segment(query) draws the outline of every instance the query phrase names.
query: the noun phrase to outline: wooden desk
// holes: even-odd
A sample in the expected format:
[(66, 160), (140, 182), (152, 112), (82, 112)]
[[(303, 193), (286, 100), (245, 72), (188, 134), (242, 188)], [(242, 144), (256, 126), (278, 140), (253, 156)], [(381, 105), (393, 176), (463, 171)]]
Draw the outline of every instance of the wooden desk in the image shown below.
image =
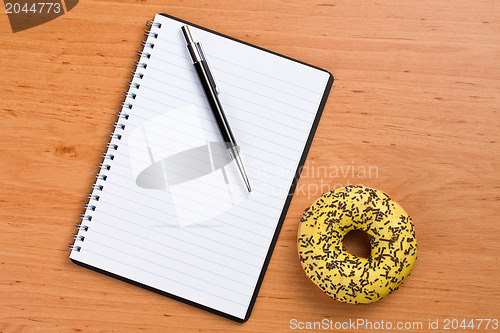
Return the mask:
[[(290, 331), (291, 319), (303, 322), (327, 319), (336, 322), (363, 319), (373, 322), (422, 322), (426, 329), (429, 321), (449, 319), (500, 318), (499, 252), (500, 166), (500, 11), (497, 1), (391, 1), (380, 2), (267, 0), (263, 1), (119, 1), (82, 1), (72, 10), (56, 20), (22, 32), (12, 33), (5, 13), (0, 16), (0, 55), (2, 66), (0, 80), (0, 332), (139, 331), (155, 332), (180, 331), (215, 332)], [(165, 12), (332, 71), (336, 79), (308, 158), (308, 164), (290, 208), (250, 320), (242, 325), (77, 266), (69, 262), (67, 247), (102, 151), (139, 49), (145, 22), (159, 12)], [(414, 220), (419, 247), (419, 258), (411, 276), (395, 294), (368, 306), (353, 306), (332, 301), (308, 280), (302, 270), (296, 254), (296, 234), (301, 213), (324, 189), (347, 184), (361, 184), (385, 191), (406, 208)], [(313, 172), (326, 168), (338, 170), (338, 175)], [(370, 174), (359, 171), (363, 167), (372, 170)]]

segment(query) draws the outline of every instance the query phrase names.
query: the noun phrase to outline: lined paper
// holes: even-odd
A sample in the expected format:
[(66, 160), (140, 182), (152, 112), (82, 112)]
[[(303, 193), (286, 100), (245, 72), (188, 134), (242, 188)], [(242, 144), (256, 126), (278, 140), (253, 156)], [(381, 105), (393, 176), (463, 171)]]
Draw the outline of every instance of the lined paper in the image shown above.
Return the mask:
[(202, 44), (221, 92), (219, 96), (236, 139), (240, 145), (242, 158), (253, 191), (249, 194), (234, 163), (225, 150), (212, 114), (186, 48), (179, 21), (158, 14), (155, 19), (162, 27), (153, 26), (151, 30), (158, 37), (148, 36), (138, 68), (112, 139), (93, 193), (99, 200), (91, 200), (82, 223), (89, 228), (78, 232), (84, 239), (75, 242), (82, 250), (70, 252), (72, 259), (152, 287), (241, 319), (245, 318), (298, 166), (329, 79), (329, 73), (191, 26), (193, 37)]

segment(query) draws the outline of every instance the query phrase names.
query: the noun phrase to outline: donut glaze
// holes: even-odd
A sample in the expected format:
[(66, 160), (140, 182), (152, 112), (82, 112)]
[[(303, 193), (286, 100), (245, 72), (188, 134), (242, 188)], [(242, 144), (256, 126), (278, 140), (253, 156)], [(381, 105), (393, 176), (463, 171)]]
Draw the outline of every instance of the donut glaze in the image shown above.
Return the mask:
[[(416, 260), (417, 246), (414, 229), (411, 219), (401, 206), (384, 193), (378, 190), (359, 186), (347, 186), (324, 194), (304, 212), (299, 228), (298, 237), (298, 249), (300, 261), (308, 277), (320, 288), (331, 297), (345, 303), (370, 303), (380, 300), (398, 288), (410, 273)], [(347, 252), (343, 245), (343, 238), (350, 231), (357, 229), (362, 230), (369, 235), (371, 246), (371, 255), (367, 258), (357, 257)]]

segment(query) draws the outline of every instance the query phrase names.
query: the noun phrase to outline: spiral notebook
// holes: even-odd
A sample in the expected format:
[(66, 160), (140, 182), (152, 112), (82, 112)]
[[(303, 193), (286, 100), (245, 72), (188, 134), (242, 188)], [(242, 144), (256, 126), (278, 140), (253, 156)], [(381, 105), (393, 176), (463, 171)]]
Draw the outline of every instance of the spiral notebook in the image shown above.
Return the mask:
[[(73, 244), (70, 257), (73, 262), (240, 322), (248, 320), (262, 281), (321, 114), (334, 78), (326, 71), (164, 14), (158, 14), (149, 26), (131, 82), (101, 164)], [(180, 26), (188, 23), (195, 39), (201, 42), (221, 92), (219, 96), (236, 139), (241, 147), (241, 156), (253, 190), (248, 194), (234, 161), (229, 158), (186, 47)]]

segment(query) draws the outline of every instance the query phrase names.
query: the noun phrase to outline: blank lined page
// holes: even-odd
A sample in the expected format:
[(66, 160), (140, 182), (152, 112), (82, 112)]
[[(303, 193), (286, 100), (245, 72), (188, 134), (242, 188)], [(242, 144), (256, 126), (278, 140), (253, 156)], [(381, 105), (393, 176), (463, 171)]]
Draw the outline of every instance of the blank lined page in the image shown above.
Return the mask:
[(82, 227), (75, 243), (81, 250), (71, 252), (70, 258), (241, 319), (245, 318), (253, 296), (298, 167), (330, 77), (326, 72), (195, 27), (190, 27), (194, 39), (202, 44), (221, 93), (219, 97), (241, 151), (241, 155), (253, 192), (248, 193), (237, 168), (227, 152), (187, 50), (181, 27), (184, 23), (158, 14), (155, 19), (162, 27), (153, 26), (119, 119), (82, 223)]

